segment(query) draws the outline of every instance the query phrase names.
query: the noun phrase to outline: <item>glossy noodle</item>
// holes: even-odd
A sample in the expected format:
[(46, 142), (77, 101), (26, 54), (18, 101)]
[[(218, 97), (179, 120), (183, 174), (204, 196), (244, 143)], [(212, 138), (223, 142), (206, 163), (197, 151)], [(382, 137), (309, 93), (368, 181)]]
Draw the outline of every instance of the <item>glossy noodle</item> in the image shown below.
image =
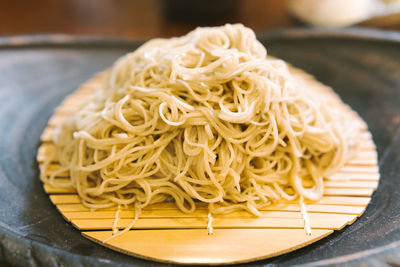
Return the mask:
[[(221, 27), (199, 28), (180, 38), (150, 40), (135, 51), (120, 58), (109, 71), (101, 89), (96, 91), (77, 112), (58, 128), (54, 141), (61, 167), (59, 171), (49, 174), (46, 168), (51, 159), (44, 164), (41, 173), (41, 180), (57, 187), (75, 187), (84, 205), (94, 209), (122, 205), (132, 205), (136, 211), (136, 220), (141, 209), (152, 203), (173, 201), (182, 212), (189, 213), (194, 211), (199, 202), (207, 203), (211, 214), (225, 213), (244, 209), (256, 215), (260, 214), (259, 209), (278, 200), (310, 199), (317, 200), (324, 194), (323, 180), (341, 168), (357, 147), (358, 129), (351, 124), (344, 111), (347, 107), (337, 97), (325, 97), (323, 92), (309, 90), (306, 84), (299, 82), (284, 61), (269, 57), (264, 46), (256, 40), (255, 34), (243, 25), (227, 25)], [(70, 175), (68, 182), (58, 182), (57, 173), (68, 171)]]

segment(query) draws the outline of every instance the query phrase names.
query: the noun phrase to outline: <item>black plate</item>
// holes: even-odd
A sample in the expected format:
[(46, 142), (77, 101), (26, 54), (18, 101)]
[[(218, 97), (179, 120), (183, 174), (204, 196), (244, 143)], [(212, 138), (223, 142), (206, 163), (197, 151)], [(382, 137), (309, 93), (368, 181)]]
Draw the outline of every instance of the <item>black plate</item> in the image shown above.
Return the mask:
[[(64, 97), (97, 72), (106, 68), (120, 56), (135, 49), (139, 43), (123, 40), (110, 40), (65, 36), (33, 36), (13, 38), (0, 38), (0, 239), (0, 260), (16, 265), (71, 266), (154, 265), (158, 263), (139, 259), (109, 250), (86, 239), (64, 219), (50, 202), (38, 178), (38, 170), (35, 160), (40, 135), (54, 109)], [(380, 185), (364, 215), (352, 225), (312, 245), (288, 254), (249, 264), (254, 265), (279, 264), (304, 264), (319, 265), (332, 264), (387, 263), (391, 264), (400, 263), (400, 107), (400, 34), (358, 29), (351, 29), (346, 31), (287, 30), (259, 36), (271, 55), (277, 56), (313, 74), (321, 81), (334, 87), (344, 100), (360, 113), (368, 124), (378, 148), (381, 177)]]

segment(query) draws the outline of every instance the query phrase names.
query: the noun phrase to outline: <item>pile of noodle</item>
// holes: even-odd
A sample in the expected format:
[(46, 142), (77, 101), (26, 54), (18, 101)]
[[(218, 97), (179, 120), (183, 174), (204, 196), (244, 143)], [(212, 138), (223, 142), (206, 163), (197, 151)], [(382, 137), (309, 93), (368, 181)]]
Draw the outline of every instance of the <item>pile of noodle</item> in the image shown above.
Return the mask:
[[(121, 57), (110, 70), (102, 88), (95, 92), (79, 110), (60, 126), (55, 137), (56, 154), (61, 166), (59, 171), (49, 174), (45, 164), (41, 174), (42, 181), (57, 187), (75, 187), (84, 205), (94, 209), (123, 205), (132, 205), (137, 212), (151, 203), (173, 201), (180, 210), (186, 213), (194, 212), (199, 202), (208, 203), (210, 214), (225, 213), (243, 209), (258, 215), (259, 209), (278, 200), (292, 200), (300, 198), (318, 200), (323, 194), (324, 188), (323, 179), (330, 176), (343, 166), (355, 148), (358, 134), (344, 112), (346, 108), (339, 98), (325, 98), (323, 92), (310, 91), (306, 83), (298, 83), (284, 61), (268, 57), (265, 47), (257, 41), (254, 33), (242, 25), (226, 25), (221, 27), (199, 28), (182, 37), (169, 39), (157, 39), (147, 42), (134, 52)], [(57, 173), (69, 171), (68, 181), (57, 179)]]

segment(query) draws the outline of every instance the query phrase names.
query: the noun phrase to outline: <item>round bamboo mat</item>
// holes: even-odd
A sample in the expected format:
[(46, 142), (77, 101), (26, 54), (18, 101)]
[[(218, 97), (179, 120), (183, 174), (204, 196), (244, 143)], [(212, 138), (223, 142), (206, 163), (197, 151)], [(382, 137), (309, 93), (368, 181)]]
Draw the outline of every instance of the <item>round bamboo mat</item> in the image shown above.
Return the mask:
[[(199, 208), (192, 214), (185, 214), (176, 209), (172, 203), (155, 204), (144, 209), (133, 229), (128, 232), (105, 243), (101, 242), (111, 235), (116, 213), (116, 208), (101, 209), (93, 211), (82, 205), (74, 188), (55, 188), (45, 183), (44, 188), (53, 203), (67, 221), (72, 223), (85, 237), (111, 249), (142, 258), (165, 262), (185, 264), (224, 264), (239, 263), (268, 258), (292, 251), (312, 243), (354, 222), (364, 211), (378, 185), (380, 176), (377, 161), (376, 149), (366, 125), (356, 113), (348, 109), (349, 116), (354, 117), (354, 123), (360, 125), (364, 131), (360, 138), (360, 151), (339, 172), (325, 180), (324, 196), (319, 201), (304, 201), (312, 231), (310, 236), (306, 234), (299, 201), (280, 202), (262, 209), (262, 217), (256, 217), (246, 212), (236, 212), (225, 215), (215, 215), (212, 223), (214, 230), (212, 235), (207, 235), (208, 212), (205, 206)], [(72, 113), (78, 109), (85, 100), (102, 82), (105, 73), (100, 73), (84, 84), (74, 93), (66, 98), (55, 111), (41, 137), (42, 143), (38, 151), (37, 160), (40, 166), (54, 152), (53, 135), (55, 126), (59, 125)], [(325, 90), (327, 94), (333, 94), (330, 89), (316, 81), (310, 76), (299, 70), (292, 69), (293, 74), (297, 76), (300, 82), (304, 82), (318, 90)], [(117, 228), (122, 229), (130, 223), (134, 215), (133, 209), (120, 209)], [(60, 167), (56, 159), (48, 167), (47, 171), (55, 171)], [(68, 179), (68, 172), (58, 174), (58, 179)]]

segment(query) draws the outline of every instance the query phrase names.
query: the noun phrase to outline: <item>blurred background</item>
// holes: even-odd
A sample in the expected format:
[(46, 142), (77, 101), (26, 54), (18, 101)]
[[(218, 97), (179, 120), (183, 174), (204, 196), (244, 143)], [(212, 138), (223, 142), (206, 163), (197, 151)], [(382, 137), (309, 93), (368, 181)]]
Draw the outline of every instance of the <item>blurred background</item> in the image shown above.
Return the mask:
[(376, 28), (395, 30), (400, 30), (400, 0), (231, 0), (85, 0), (0, 0), (0, 35), (5, 36), (27, 34), (48, 34), (55, 33), (122, 37), (142, 40), (157, 37), (167, 37), (181, 35), (186, 33), (197, 26), (214, 25), (220, 25), (226, 23), (240, 22), (258, 32), (281, 28), (309, 26), (330, 27), (345, 27), (353, 25)]

